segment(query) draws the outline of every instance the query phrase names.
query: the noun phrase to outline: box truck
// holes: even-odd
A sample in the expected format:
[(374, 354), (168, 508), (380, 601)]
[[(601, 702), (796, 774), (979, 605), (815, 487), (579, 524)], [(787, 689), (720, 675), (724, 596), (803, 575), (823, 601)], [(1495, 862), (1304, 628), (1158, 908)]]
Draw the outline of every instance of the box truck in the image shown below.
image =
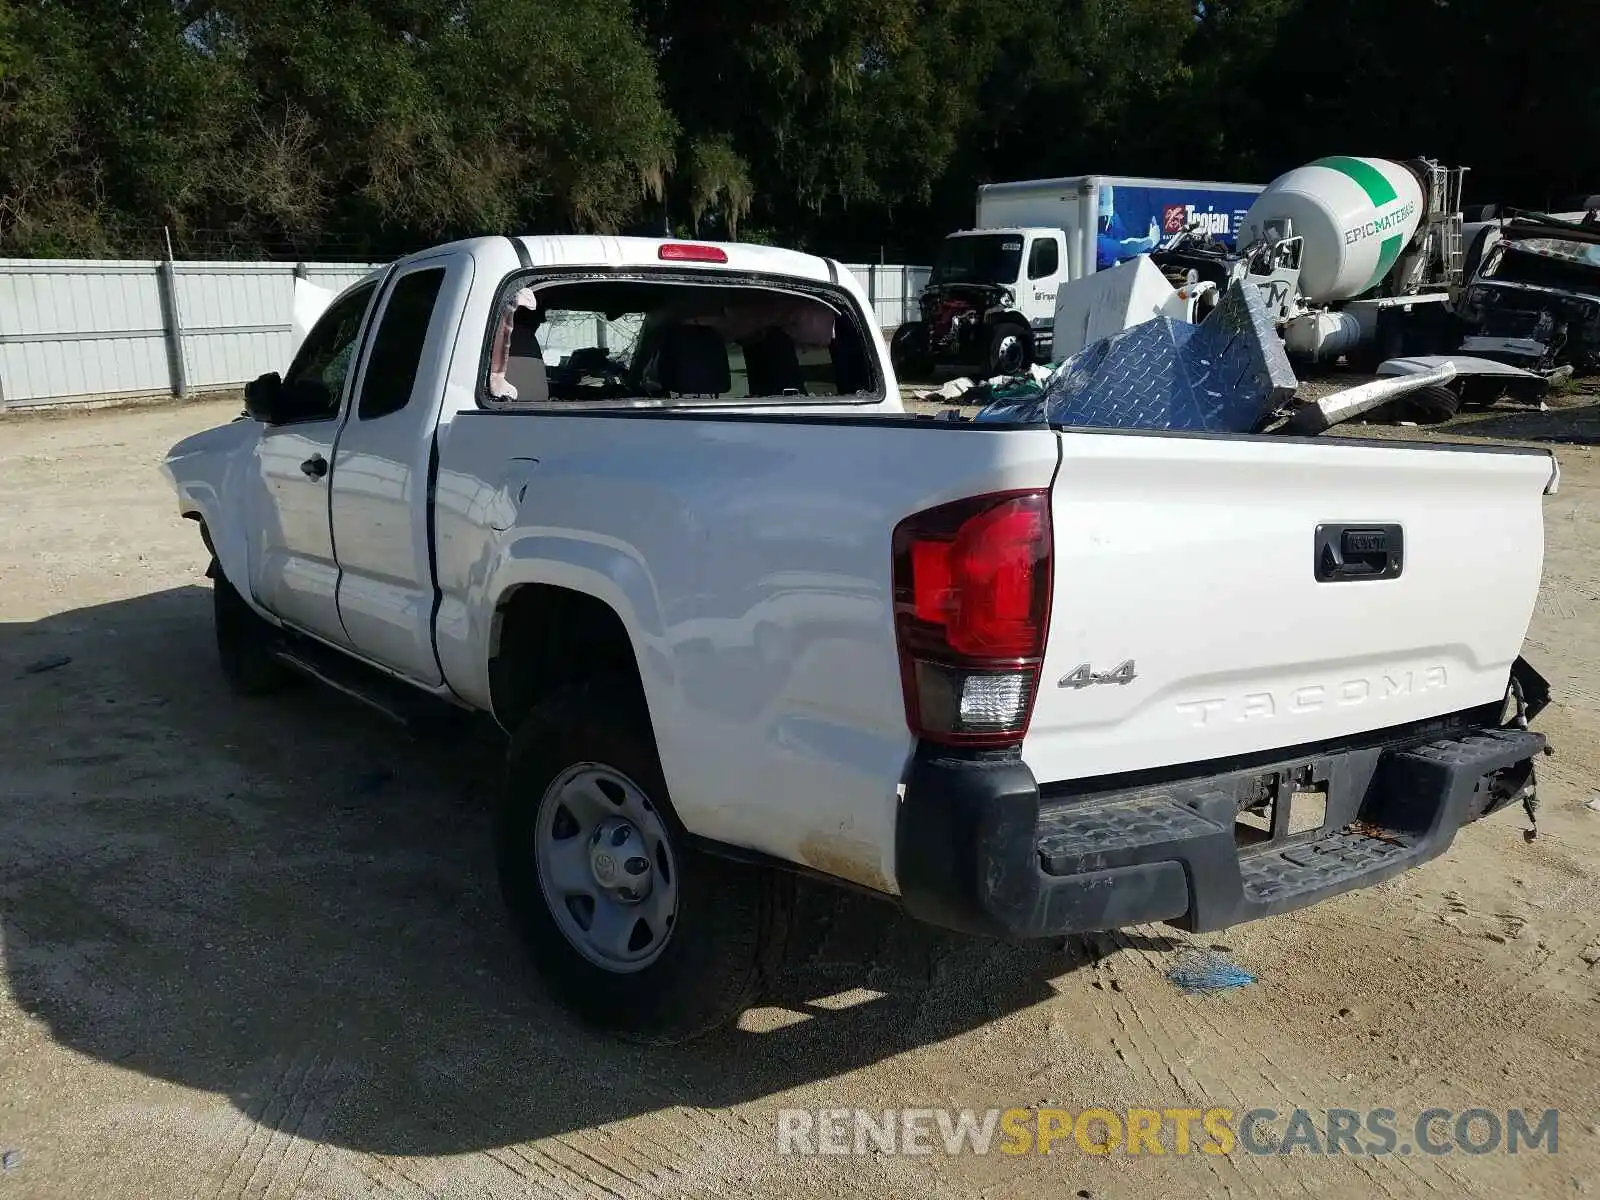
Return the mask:
[(947, 235), (939, 249), (928, 284), (919, 300), (920, 317), (899, 327), (890, 345), (897, 370), (915, 376), (941, 364), (977, 369), (989, 375), (1019, 372), (1031, 362), (1051, 360), (1057, 288), (1150, 250), (1166, 238), (1190, 230), (1202, 230), (1231, 247), (1260, 185), (1098, 175), (987, 184), (977, 190), (975, 227)]

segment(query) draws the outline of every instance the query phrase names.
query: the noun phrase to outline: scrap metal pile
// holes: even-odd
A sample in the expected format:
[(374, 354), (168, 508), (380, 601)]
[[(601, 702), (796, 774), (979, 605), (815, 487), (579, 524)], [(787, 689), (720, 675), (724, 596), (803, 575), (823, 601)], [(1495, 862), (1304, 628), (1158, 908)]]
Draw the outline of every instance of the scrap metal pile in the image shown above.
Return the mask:
[(1462, 295), (1457, 312), (1466, 331), (1461, 350), (1502, 360), (1545, 375), (1561, 372), (1588, 373), (1600, 368), (1600, 220), (1592, 211), (1579, 222), (1537, 213), (1520, 213), (1491, 231), (1478, 268)]
[(1040, 386), (1019, 386), (1013, 394), (991, 401), (975, 417), (976, 422), (1046, 424), (1076, 427), (1245, 434), (1264, 433), (1312, 434), (1376, 408), (1405, 393), (1443, 383), (1455, 375), (1447, 360), (1428, 370), (1350, 388), (1297, 407), (1294, 403), (1298, 382), (1260, 291), (1252, 287), (1229, 288), (1218, 307), (1199, 324), (1160, 316), (1095, 341), (1060, 365)]

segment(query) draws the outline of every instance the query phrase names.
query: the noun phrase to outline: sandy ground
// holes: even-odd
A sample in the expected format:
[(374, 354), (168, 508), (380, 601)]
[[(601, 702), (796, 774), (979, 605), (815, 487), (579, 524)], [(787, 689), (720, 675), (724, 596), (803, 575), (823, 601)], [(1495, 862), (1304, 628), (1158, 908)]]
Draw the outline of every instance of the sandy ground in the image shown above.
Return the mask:
[[(355, 706), (315, 690), (249, 703), (226, 694), (213, 661), (204, 555), (193, 526), (176, 518), (156, 464), (170, 442), (237, 411), (228, 402), (0, 421), (0, 1198), (313, 1197), (1056, 1197), (1222, 1195), (1600, 1195), (1600, 814), (1583, 806), (1600, 786), (1600, 463), (1590, 446), (1562, 446), (1563, 490), (1549, 501), (1546, 581), (1527, 648), (1560, 697), (1540, 723), (1560, 751), (1544, 765), (1539, 839), (1527, 844), (1519, 811), (1468, 827), (1444, 859), (1373, 890), (1206, 939), (1155, 926), (1051, 946), (1017, 946), (934, 935), (872, 902), (808, 895), (804, 935), (779, 995), (728, 1033), (677, 1051), (639, 1051), (592, 1038), (557, 1012), (519, 961), (494, 895), (483, 792), (497, 752), (490, 736), (452, 747), (417, 744)], [(1560, 1109), (1557, 1153), (1366, 1157), (1086, 1156), (1070, 1140), (1045, 1155), (779, 1157), (775, 1131), (780, 1107), (1068, 1107), (1396, 1109), (1402, 1131), (1423, 1108)], [(1191, 945), (1213, 945), (1258, 980), (1209, 998), (1180, 995), (1164, 974)], [(1553, 438), (1592, 428), (1595, 408), (1560, 414), (1489, 414), (1442, 436)]]

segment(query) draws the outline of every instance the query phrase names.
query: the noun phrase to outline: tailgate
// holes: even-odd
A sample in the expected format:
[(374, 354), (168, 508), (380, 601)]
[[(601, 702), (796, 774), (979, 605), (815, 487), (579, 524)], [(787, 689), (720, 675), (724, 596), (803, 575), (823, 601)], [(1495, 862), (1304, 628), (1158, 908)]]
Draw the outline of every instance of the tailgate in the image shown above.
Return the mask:
[(1543, 556), (1542, 496), (1556, 474), (1549, 453), (1491, 448), (1063, 432), (1061, 465), (1053, 488), (1054, 580), (1048, 645), (1024, 759), (1040, 782), (1082, 778), (1313, 743), (1439, 715), (1502, 699), (1534, 607)]

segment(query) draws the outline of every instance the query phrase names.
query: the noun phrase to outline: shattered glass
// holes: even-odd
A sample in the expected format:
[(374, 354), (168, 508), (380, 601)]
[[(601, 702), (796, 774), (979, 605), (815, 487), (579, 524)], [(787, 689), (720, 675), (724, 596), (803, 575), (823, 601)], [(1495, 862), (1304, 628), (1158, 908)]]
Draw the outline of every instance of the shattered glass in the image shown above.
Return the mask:
[(1058, 426), (1248, 433), (1257, 429), (1292, 398), (1298, 384), (1259, 289), (1249, 286), (1232, 286), (1218, 306), (1199, 326), (1166, 317), (1152, 319), (1097, 341), (1066, 361), (1037, 395), (997, 400), (976, 414), (977, 422), (1047, 423)]

